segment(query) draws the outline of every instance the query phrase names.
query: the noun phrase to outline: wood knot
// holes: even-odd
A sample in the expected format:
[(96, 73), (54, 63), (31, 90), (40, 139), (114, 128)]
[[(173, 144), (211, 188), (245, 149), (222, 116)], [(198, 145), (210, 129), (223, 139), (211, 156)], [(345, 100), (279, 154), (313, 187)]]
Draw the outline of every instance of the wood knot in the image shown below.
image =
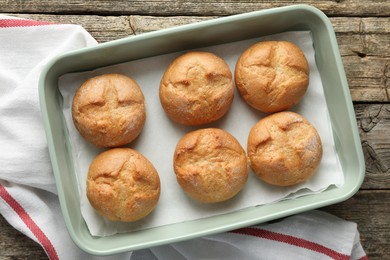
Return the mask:
[(353, 54), (354, 53), (361, 58), (365, 58), (367, 55), (368, 54), (358, 51), (352, 50)]

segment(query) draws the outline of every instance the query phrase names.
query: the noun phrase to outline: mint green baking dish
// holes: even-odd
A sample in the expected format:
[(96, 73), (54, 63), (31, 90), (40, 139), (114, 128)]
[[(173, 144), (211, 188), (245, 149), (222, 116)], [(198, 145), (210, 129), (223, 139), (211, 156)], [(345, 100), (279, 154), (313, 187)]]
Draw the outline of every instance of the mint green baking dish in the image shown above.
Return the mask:
[[(143, 34), (105, 43), (92, 47), (66, 53), (50, 61), (45, 67), (41, 75), (39, 85), (39, 96), (44, 125), (61, 207), (70, 236), (79, 247), (85, 251), (97, 255), (106, 255), (171, 243), (226, 231), (272, 220), (290, 215), (344, 201), (357, 192), (363, 181), (365, 170), (364, 159), (351, 98), (334, 31), (328, 18), (318, 9), (305, 5), (296, 5), (231, 16), (187, 25)], [(69, 138), (62, 110), (62, 98), (58, 89), (58, 80), (60, 76), (68, 73), (85, 71), (129, 61), (173, 52), (242, 40), (283, 32), (310, 29), (313, 38), (316, 62), (321, 76), (335, 139), (335, 143), (344, 174), (345, 184), (338, 188), (333, 186), (318, 194), (306, 196), (211, 217), (138, 231), (99, 238), (91, 236), (81, 214), (80, 203), (69, 143)]]

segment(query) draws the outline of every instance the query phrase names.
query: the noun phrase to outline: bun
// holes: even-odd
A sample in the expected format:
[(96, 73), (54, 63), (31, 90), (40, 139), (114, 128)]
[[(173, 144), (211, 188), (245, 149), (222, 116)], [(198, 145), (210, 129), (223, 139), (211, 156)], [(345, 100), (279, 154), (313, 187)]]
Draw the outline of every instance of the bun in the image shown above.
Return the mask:
[(206, 52), (190, 52), (176, 58), (169, 66), (165, 72), (161, 80), (159, 93), (161, 104), (168, 117), (177, 122), (186, 125), (199, 125), (209, 123), (215, 121), (223, 116), (229, 109), (232, 103), (234, 95), (234, 88), (232, 74), (226, 62), (214, 54)]
[(243, 52), (237, 62), (235, 70), (235, 82), (240, 94), (246, 102), (254, 108), (263, 112), (272, 113), (288, 109), (298, 103), (304, 95), (308, 87), (309, 81), (309, 66), (304, 54), (299, 47), (290, 42), (280, 41), (266, 41), (257, 43), (252, 46)]
[(229, 199), (236, 195), (244, 186), (248, 177), (248, 169), (246, 155), (244, 150), (236, 139), (224, 130), (213, 128), (208, 128), (194, 131), (187, 134), (178, 142), (174, 155), (174, 169), (178, 182), (185, 193), (194, 199), (206, 203), (211, 203), (224, 201)]
[(140, 133), (144, 126), (146, 118), (146, 112), (143, 93), (136, 82), (132, 79), (124, 75), (118, 74), (105, 74), (89, 79), (83, 83), (77, 91), (74, 97), (72, 107), (72, 114), (75, 127), (84, 138), (91, 143), (99, 147), (114, 147), (124, 145), (134, 140)]
[(98, 155), (93, 161), (90, 166), (87, 179), (87, 196), (91, 205), (95, 208), (98, 213), (112, 221), (130, 222), (138, 220), (149, 214), (156, 207), (160, 194), (160, 180), (157, 172), (152, 164), (141, 154), (136, 151), (129, 148), (115, 148), (104, 152)]
[(314, 175), (319, 165), (322, 157), (322, 146), (320, 138), (315, 128), (302, 116), (296, 113), (290, 112), (281, 112), (265, 117), (252, 127), (248, 139), (248, 155), (251, 167), (256, 175), (264, 181), (270, 184), (278, 186), (288, 186), (297, 184), (305, 181)]

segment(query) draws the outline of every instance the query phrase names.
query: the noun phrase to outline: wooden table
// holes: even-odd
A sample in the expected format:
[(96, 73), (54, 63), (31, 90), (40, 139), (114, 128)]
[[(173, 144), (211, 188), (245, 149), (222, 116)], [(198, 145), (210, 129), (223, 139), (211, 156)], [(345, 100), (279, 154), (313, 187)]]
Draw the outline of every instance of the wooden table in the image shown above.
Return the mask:
[[(390, 243), (390, 78), (390, 0), (355, 0), (257, 1), (252, 0), (240, 1), (181, 1), (147, 1), (103, 0), (99, 1), (83, 0), (64, 1), (56, 0), (34, 0), (16, 1), (0, 0), (0, 13), (38, 20), (55, 22), (80, 24), (100, 42), (104, 42), (159, 29), (224, 16), (269, 8), (299, 3), (312, 4), (328, 15), (335, 29), (352, 96), (366, 162), (366, 178), (359, 192), (347, 201), (321, 209), (358, 224), (362, 243), (370, 259), (390, 259), (390, 251), (388, 247)], [(48, 259), (40, 246), (14, 229), (0, 215), (0, 259)]]

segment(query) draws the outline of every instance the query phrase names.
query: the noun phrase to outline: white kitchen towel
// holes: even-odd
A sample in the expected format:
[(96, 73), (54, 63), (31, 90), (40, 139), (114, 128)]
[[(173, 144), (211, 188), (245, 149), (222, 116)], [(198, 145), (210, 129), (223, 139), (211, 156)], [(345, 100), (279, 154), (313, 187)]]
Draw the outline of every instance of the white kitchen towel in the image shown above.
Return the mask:
[(265, 259), (269, 260), (286, 259), (368, 259), (361, 246), (359, 236), (355, 223), (349, 222), (324, 212), (318, 211), (311, 211), (287, 218), (276, 222), (244, 228), (221, 234), (214, 235), (169, 245), (134, 252), (131, 259), (157, 259), (161, 260), (176, 259), (180, 260), (189, 259)]
[[(66, 229), (60, 208), (48, 153), (45, 135), (40, 114), (38, 95), (38, 81), (42, 68), (50, 59), (64, 52), (98, 44), (81, 26), (46, 23), (6, 16), (0, 16), (0, 165), (0, 212), (11, 225), (40, 244), (50, 259), (102, 259), (81, 251), (72, 241)], [(188, 241), (106, 257), (108, 259), (267, 259), (283, 259), (287, 258), (308, 259), (363, 259), (367, 258), (361, 246), (356, 224), (335, 217), (319, 211), (312, 211), (287, 218), (281, 221), (242, 229)]]

